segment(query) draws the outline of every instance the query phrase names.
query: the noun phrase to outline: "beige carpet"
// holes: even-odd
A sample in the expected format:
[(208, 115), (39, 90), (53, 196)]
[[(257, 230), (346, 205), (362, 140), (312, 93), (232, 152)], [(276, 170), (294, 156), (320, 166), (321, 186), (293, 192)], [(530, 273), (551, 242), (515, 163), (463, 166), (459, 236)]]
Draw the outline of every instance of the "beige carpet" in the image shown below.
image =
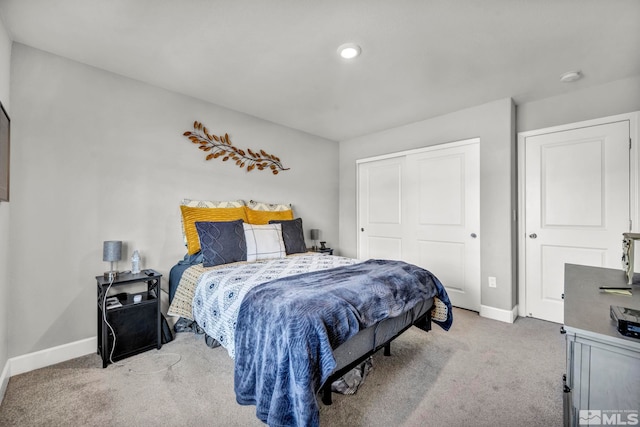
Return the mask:
[[(330, 407), (319, 403), (322, 426), (562, 426), (562, 375), (564, 371), (564, 336), (559, 333), (559, 325), (530, 318), (520, 318), (512, 325), (479, 317), (476, 313), (454, 308), (454, 327), (447, 333), (436, 326), (429, 334), (413, 327), (392, 343), (392, 357), (384, 357), (381, 351), (374, 356), (374, 368), (356, 395), (350, 396), (334, 395), (334, 403)], [(99, 355), (89, 355), (50, 367), (12, 377), (0, 409), (0, 426), (258, 426), (263, 425), (255, 416), (255, 407), (237, 405), (233, 391), (233, 362), (223, 348), (209, 349), (200, 337), (183, 332), (159, 351), (153, 350), (121, 362), (127, 366), (110, 366), (102, 370)]]

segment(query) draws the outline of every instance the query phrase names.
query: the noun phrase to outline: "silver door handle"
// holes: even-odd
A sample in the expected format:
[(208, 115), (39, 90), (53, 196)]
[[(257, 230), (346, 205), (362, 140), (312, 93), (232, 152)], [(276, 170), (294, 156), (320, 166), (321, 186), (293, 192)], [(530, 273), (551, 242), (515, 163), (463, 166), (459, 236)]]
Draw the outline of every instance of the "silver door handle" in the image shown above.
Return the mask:
[(537, 238), (537, 234), (535, 233), (533, 233), (528, 236), (532, 239), (536, 239)]
[(475, 233), (471, 233), (470, 236), (475, 239), (477, 236), (477, 234)]

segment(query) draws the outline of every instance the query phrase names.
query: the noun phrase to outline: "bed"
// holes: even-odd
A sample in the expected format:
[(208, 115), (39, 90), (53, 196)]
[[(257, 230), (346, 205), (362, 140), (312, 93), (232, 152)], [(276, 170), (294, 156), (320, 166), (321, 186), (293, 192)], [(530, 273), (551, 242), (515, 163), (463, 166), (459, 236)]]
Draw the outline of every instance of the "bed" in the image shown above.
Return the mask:
[[(400, 261), (378, 260), (360, 260), (308, 252), (299, 245), (295, 248), (293, 234), (299, 240), (302, 227), (300, 219), (270, 219), (271, 224), (247, 225), (243, 219), (231, 221), (196, 221), (202, 247), (188, 254), (172, 268), (169, 277), (170, 306), (168, 314), (182, 318), (179, 324), (190, 323), (205, 332), (210, 346), (222, 345), (235, 361), (234, 381), (237, 402), (246, 405), (255, 405), (257, 418), (270, 425), (319, 425), (319, 414), (316, 396), (321, 390), (323, 403), (331, 404), (331, 385), (340, 377), (383, 347), (388, 356), (391, 341), (413, 324), (428, 332), (433, 320), (447, 331), (452, 323), (451, 305), (442, 284), (427, 270)], [(256, 250), (253, 238), (261, 234), (273, 236), (282, 235), (276, 256), (263, 245), (261, 250)], [(246, 239), (238, 246), (246, 248), (246, 256), (231, 256), (222, 246), (233, 246), (232, 252), (237, 250), (237, 240)], [(219, 248), (214, 256), (209, 252), (212, 245)], [(212, 264), (216, 256), (226, 258)]]

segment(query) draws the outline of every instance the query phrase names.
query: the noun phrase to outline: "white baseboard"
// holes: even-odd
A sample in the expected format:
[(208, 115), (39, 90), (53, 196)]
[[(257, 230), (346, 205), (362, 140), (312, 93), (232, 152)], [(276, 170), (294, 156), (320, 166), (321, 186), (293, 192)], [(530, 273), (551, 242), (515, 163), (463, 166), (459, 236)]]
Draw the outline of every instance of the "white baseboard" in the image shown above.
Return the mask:
[(8, 360), (9, 368), (9, 374), (12, 376), (38, 369), (96, 352), (97, 350), (97, 336), (89, 338), (47, 349), (12, 358)]
[(513, 323), (518, 316), (518, 305), (514, 306), (511, 310), (506, 310), (488, 306), (481, 305), (479, 314), (483, 317), (504, 322), (509, 323)]
[(7, 360), (0, 376), (0, 404), (4, 398), (8, 383), (9, 382), (10, 374), (9, 370), (10, 362), (11, 361)]

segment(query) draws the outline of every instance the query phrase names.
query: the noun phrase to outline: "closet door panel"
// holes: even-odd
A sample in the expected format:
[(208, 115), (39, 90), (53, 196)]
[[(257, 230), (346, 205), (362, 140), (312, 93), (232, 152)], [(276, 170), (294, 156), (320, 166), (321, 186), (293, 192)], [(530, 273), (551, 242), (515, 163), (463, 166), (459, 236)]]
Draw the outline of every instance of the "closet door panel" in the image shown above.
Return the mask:
[(437, 146), (423, 152), (407, 155), (406, 167), (405, 194), (407, 201), (407, 226), (411, 231), (405, 245), (408, 251), (416, 254), (415, 263), (436, 275), (446, 288), (453, 305), (476, 311), (480, 311), (480, 272), (479, 163), (479, 141), (473, 140), (468, 143), (448, 144)]
[(373, 258), (402, 260), (404, 256), (403, 247), (403, 204), (402, 185), (405, 161), (404, 157), (399, 157), (373, 162), (360, 164), (358, 168), (358, 258), (367, 259)]
[(376, 258), (401, 260), (418, 265), (430, 271), (438, 277), (446, 288), (454, 305), (479, 312), (480, 306), (479, 153), (479, 140), (475, 139), (417, 150), (382, 159), (358, 163), (358, 257), (362, 259)]

